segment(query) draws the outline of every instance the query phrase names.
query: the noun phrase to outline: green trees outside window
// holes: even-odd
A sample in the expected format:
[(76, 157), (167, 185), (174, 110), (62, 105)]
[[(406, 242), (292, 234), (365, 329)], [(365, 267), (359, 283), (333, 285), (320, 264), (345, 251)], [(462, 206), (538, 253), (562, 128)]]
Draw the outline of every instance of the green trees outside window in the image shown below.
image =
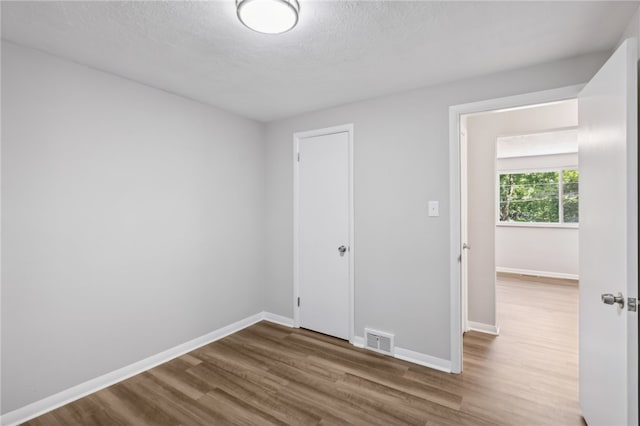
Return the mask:
[(499, 215), (499, 222), (571, 223), (578, 223), (579, 191), (579, 174), (577, 170), (564, 170), (524, 173), (500, 173), (499, 178), (499, 194), (500, 198)]
[(579, 174), (577, 170), (562, 170), (563, 193), (562, 191), (563, 197), (562, 201), (563, 209), (563, 221), (566, 223), (579, 223)]

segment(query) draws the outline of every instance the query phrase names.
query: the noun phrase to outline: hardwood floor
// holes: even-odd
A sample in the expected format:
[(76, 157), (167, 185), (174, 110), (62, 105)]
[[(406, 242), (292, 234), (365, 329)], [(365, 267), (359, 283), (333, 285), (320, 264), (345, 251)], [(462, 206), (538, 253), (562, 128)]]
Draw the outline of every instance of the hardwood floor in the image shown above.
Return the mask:
[(27, 425), (202, 425), (235, 424), (245, 425), (322, 424), (403, 425), (407, 424), (434, 425), (562, 425), (583, 424), (577, 402), (577, 287), (503, 279), (498, 283), (497, 292), (501, 335), (496, 337), (474, 332), (466, 333), (464, 340), (464, 371), (462, 375), (450, 375), (355, 347), (343, 341), (302, 329), (292, 329), (266, 322), (260, 323), (30, 421)]

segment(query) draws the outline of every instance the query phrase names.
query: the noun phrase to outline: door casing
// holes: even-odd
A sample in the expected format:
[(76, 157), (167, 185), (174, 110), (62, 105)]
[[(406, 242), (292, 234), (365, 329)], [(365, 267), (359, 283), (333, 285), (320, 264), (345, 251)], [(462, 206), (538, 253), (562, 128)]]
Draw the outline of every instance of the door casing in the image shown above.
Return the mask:
[(299, 167), (298, 156), (300, 140), (306, 138), (346, 132), (348, 136), (348, 165), (349, 169), (348, 178), (348, 191), (349, 195), (348, 204), (349, 239), (348, 243), (349, 253), (349, 342), (354, 344), (354, 283), (355, 279), (354, 268), (354, 256), (355, 252), (354, 243), (354, 217), (353, 174), (353, 153), (354, 125), (350, 123), (316, 130), (297, 132), (293, 135), (293, 198), (293, 258), (293, 310), (294, 314), (293, 323), (295, 328), (300, 328), (300, 308), (298, 304), (298, 298), (300, 294), (299, 267), (299, 211), (298, 207), (299, 195)]

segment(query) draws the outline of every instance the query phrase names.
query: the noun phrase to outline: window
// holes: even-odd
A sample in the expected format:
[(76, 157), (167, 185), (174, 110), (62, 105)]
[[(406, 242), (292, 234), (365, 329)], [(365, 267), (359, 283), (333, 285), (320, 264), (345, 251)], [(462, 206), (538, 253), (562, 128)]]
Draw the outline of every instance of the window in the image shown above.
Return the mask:
[(567, 169), (568, 170), (540, 171), (521, 173), (499, 173), (499, 222), (534, 223), (578, 223), (579, 191), (579, 174), (577, 170)]
[(579, 174), (577, 170), (562, 170), (562, 195), (563, 217), (563, 222), (568, 223), (578, 223), (579, 215)]

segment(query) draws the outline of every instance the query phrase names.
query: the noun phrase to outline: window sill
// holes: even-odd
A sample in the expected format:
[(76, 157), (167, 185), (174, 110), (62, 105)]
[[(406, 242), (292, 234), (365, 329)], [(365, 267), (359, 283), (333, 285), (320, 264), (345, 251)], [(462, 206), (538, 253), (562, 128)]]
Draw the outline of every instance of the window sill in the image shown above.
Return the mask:
[(572, 229), (579, 229), (579, 224), (573, 223), (548, 223), (526, 222), (499, 222), (495, 224), (498, 227), (507, 227), (530, 228), (549, 228)]

